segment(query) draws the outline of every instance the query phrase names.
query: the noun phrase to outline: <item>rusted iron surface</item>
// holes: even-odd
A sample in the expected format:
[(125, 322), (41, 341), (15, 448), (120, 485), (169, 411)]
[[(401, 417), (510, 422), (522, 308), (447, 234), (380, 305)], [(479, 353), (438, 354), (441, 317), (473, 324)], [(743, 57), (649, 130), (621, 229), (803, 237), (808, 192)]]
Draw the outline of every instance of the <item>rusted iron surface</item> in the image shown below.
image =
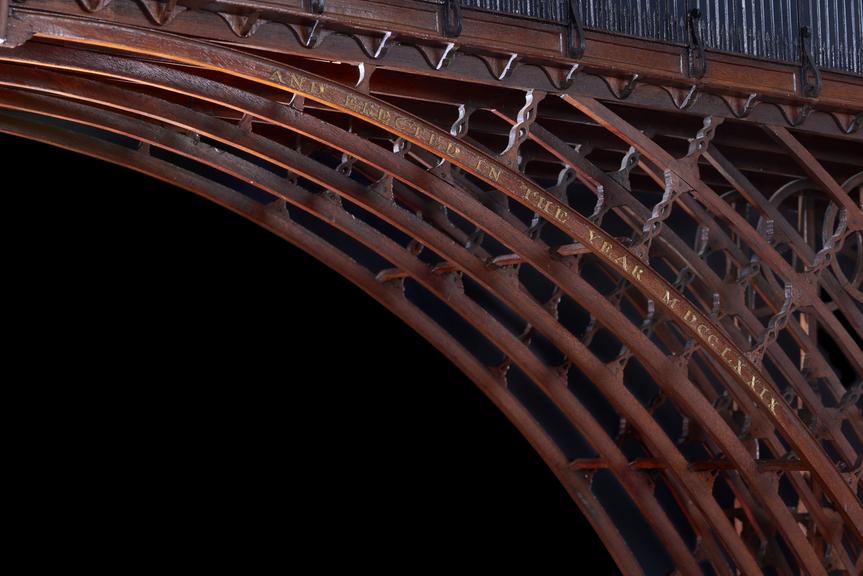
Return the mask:
[[(698, 114), (725, 114), (776, 123), (778, 114), (788, 123), (819, 130), (852, 131), (861, 109), (855, 102), (863, 84), (861, 78), (824, 71), (818, 99), (803, 94), (800, 66), (737, 58), (725, 54), (707, 55), (708, 69), (703, 78), (693, 79), (682, 72), (680, 47), (588, 32), (590, 47), (577, 61), (561, 52), (568, 39), (562, 27), (535, 23), (528, 34), (521, 22), (479, 15), (456, 42), (441, 33), (437, 11), (427, 4), (405, 0), (364, 3), (361, 10), (355, 1), (330, 2), (327, 12), (312, 18), (302, 2), (256, 3), (243, 9), (243, 2), (205, 3), (210, 10), (189, 10), (179, 3), (161, 27), (172, 32), (305, 58), (311, 49), (316, 58), (342, 62), (363, 62), (370, 65), (518, 88), (541, 87), (552, 92), (573, 89), (585, 95), (626, 99), (639, 105), (690, 110)], [(143, 4), (131, 1), (79, 3), (62, 0), (31, 0), (26, 6), (75, 16), (104, 17), (111, 22), (150, 27), (154, 20)], [(29, 33), (23, 21), (12, 43), (23, 41)], [(810, 113), (815, 107), (834, 114), (831, 121)], [(28, 9), (15, 5), (12, 13), (24, 15)], [(684, 97), (694, 86), (695, 90), (689, 98)]]
[[(244, 2), (160, 3), (35, 1), (13, 6), (0, 68), (0, 130), (92, 154), (166, 179), (238, 211), (323, 259), (402, 317), (459, 365), (520, 428), (578, 502), (624, 573), (813, 574), (857, 573), (863, 556), (861, 421), (863, 302), (863, 146), (859, 84), (824, 76), (822, 97), (808, 100), (795, 89), (746, 94), (751, 77), (725, 76), (721, 82), (686, 85), (649, 69), (629, 83), (596, 67), (549, 87), (565, 58), (497, 58), (502, 45), (487, 36), (502, 26), (499, 16), (464, 17), (462, 31), (437, 35), (439, 3), (396, 1), (373, 2), (362, 15), (351, 2), (327, 2), (323, 13), (303, 2), (256, 3), (256, 12), (243, 11)], [(655, 558), (628, 546), (619, 528), (637, 521), (655, 534)], [(454, 71), (443, 65), (449, 51), (471, 51), (483, 41), (486, 59)], [(371, 25), (376, 16), (408, 5), (416, 12), (385, 34)], [(191, 173), (190, 163), (229, 176), (222, 183)], [(462, 323), (459, 331), (429, 311), (444, 308)], [(603, 486), (618, 484), (628, 503), (609, 500)], [(307, 48), (275, 50), (278, 39), (308, 44)], [(537, 21), (525, 34), (550, 34), (549, 24)], [(139, 143), (136, 150), (110, 143), (118, 136)], [(428, 63), (418, 67), (401, 48), (420, 55)], [(514, 67), (535, 69), (512, 83)], [(620, 47), (654, 49), (621, 39)]]

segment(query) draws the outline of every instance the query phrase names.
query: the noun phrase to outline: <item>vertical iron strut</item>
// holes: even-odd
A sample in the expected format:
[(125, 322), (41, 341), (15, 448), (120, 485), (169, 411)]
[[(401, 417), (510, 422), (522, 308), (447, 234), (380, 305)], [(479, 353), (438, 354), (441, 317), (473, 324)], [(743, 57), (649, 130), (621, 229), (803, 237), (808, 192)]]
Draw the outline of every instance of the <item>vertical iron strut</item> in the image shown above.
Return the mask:
[(802, 91), (805, 96), (813, 98), (818, 97), (821, 91), (821, 73), (814, 61), (811, 49), (811, 31), (809, 26), (804, 25), (800, 29), (801, 63), (801, 73), (800, 75)]
[(308, 0), (308, 11), (315, 14), (322, 14), (325, 9), (325, 0)]
[(696, 8), (689, 11), (687, 18), (687, 28), (689, 41), (686, 50), (686, 74), (691, 78), (702, 78), (706, 72), (707, 66), (703, 42), (701, 36), (701, 11)]
[(443, 35), (447, 37), (456, 37), (460, 35), (462, 31), (462, 20), (460, 8), (460, 0), (445, 0), (443, 5), (442, 26)]
[(6, 39), (6, 33), (7, 23), (9, 8), (9, 0), (0, 0), (0, 44), (5, 43)]
[(577, 4), (579, 0), (569, 0), (569, 22), (567, 30), (566, 48), (568, 57), (577, 59), (582, 57), (586, 48), (586, 41), (582, 24), (578, 12)]

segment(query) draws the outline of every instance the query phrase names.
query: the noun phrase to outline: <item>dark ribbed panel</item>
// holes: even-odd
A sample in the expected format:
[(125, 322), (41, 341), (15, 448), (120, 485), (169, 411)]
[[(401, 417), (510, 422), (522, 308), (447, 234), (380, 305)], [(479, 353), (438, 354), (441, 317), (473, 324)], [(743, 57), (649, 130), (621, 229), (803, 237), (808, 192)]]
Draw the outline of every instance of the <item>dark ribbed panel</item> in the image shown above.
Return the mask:
[(817, 65), (826, 68), (853, 71), (863, 75), (863, 0), (809, 0), (801, 3), (801, 19), (811, 27), (813, 35), (813, 55)]
[(657, 40), (679, 43), (685, 43), (686, 39), (685, 17), (686, 13), (686, 0), (586, 0), (579, 3), (579, 9), (584, 27)]
[[(801, 57), (800, 26), (808, 25), (812, 31), (812, 50), (816, 64), (822, 68), (863, 74), (863, 0), (581, 0), (576, 4), (584, 27), (599, 30), (679, 44), (687, 44), (686, 13), (695, 7), (702, 11), (702, 35), (705, 45), (711, 49), (786, 62), (799, 62)], [(462, 7), (560, 23), (569, 23), (569, 0), (461, 0)], [(429, 0), (439, 4), (444, 0)]]
[(808, 24), (812, 33), (812, 53), (817, 65), (823, 68), (863, 73), (863, 0), (772, 0), (768, 2), (742, 2), (735, 0), (690, 0), (693, 6), (700, 8), (703, 14), (705, 43), (710, 48), (768, 59), (795, 62), (800, 60), (800, 26)]
[(702, 36), (707, 48), (753, 56), (766, 59), (785, 61), (798, 61), (800, 57), (799, 36), (798, 0), (775, 0), (754, 2), (735, 0), (689, 0), (690, 7), (702, 10)]

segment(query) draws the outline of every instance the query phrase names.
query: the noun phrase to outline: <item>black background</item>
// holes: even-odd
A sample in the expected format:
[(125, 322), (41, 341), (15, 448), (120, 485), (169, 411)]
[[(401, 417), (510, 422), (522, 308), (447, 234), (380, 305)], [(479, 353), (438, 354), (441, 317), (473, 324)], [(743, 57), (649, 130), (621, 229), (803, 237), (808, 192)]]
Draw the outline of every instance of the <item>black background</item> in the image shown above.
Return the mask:
[(608, 554), (556, 477), (493, 404), (435, 349), (359, 289), (306, 254), (251, 223), (203, 199), (125, 169), (37, 143), (0, 135), (9, 171), (19, 160), (37, 166), (26, 179), (6, 188), (6, 319), (9, 360), (25, 369), (15, 380), (28, 392), (27, 423), (18, 440), (36, 439), (31, 471), (71, 529), (96, 522), (100, 538), (144, 561), (177, 552), (173, 566), (288, 564), (306, 560), (317, 567), (490, 569), (528, 565), (534, 574), (564, 567), (577, 573), (617, 574)]

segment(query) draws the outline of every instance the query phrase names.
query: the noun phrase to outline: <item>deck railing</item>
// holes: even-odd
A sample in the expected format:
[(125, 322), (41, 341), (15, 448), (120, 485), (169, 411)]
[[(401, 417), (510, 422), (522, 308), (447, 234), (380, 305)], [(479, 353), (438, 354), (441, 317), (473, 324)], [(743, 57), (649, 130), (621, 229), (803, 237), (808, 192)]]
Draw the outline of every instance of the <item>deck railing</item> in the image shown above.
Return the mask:
[[(576, 0), (573, 4), (584, 28), (685, 45), (689, 42), (688, 15), (697, 8), (699, 32), (705, 48), (783, 62), (800, 62), (803, 57), (801, 28), (807, 27), (812, 36), (808, 42), (814, 62), (820, 68), (863, 75), (863, 0)], [(461, 7), (565, 24), (570, 21), (570, 0), (460, 0)], [(430, 0), (441, 4), (445, 0)]]

